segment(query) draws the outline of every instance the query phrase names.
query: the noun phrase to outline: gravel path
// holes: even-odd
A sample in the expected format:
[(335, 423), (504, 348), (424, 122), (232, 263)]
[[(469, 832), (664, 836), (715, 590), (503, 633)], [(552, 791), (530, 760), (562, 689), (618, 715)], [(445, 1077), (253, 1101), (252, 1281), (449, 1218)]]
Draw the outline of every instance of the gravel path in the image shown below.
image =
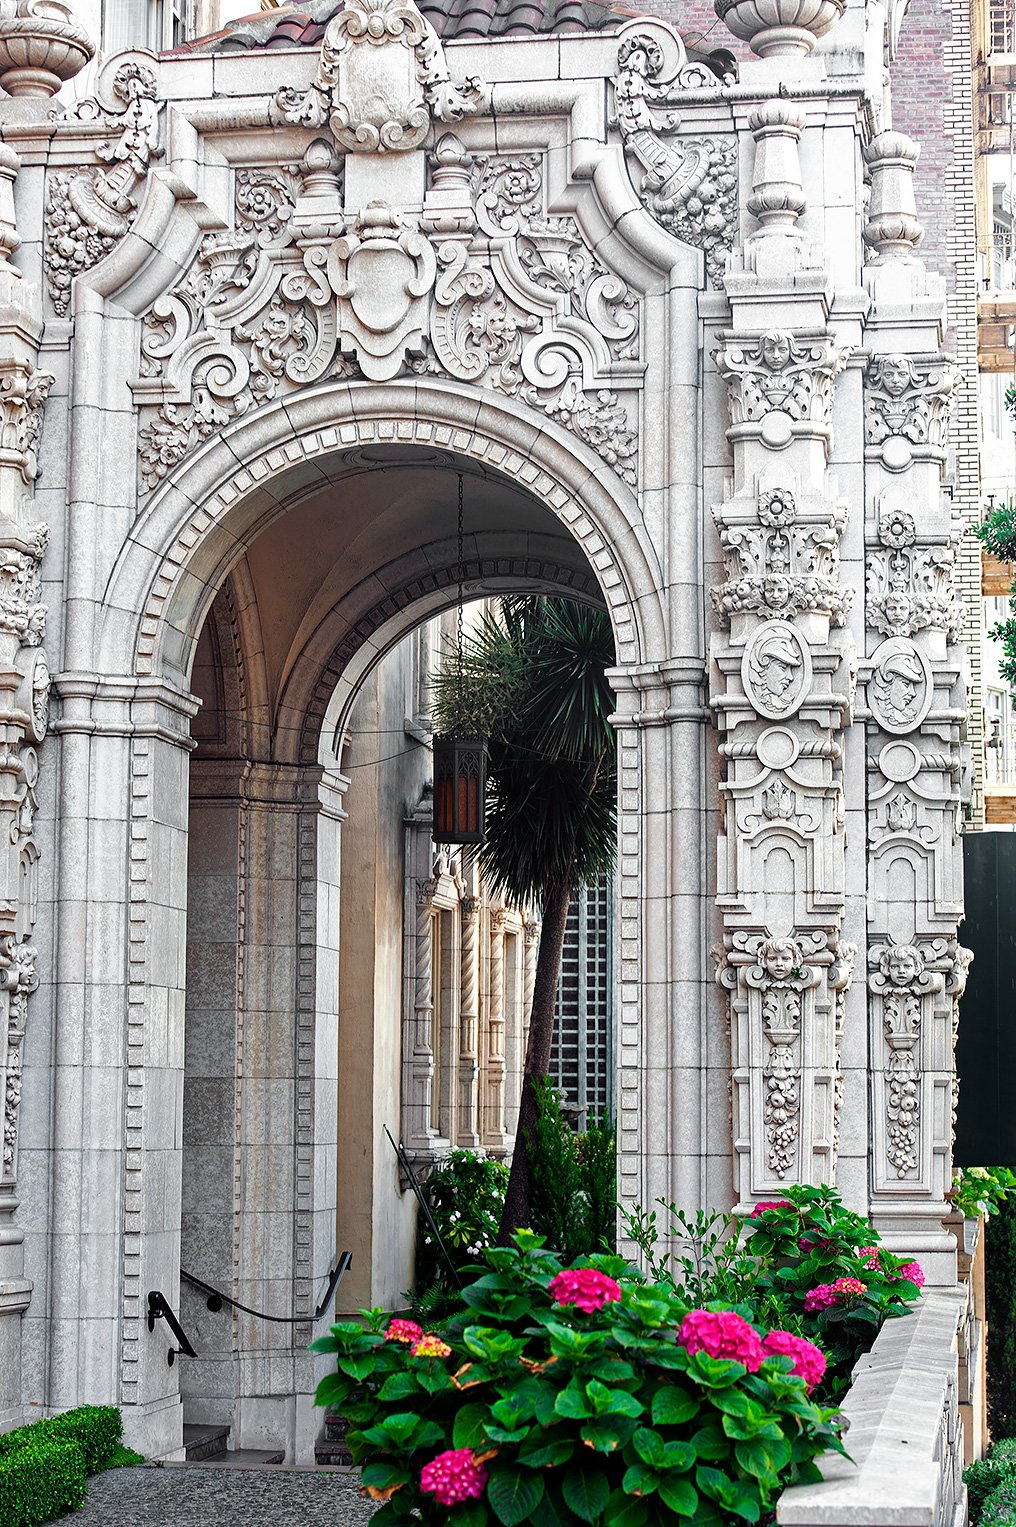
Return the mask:
[(359, 1495), (359, 1474), (296, 1472), (281, 1467), (265, 1470), (165, 1467), (117, 1468), (90, 1478), (85, 1501), (80, 1509), (55, 1520), (78, 1527), (361, 1527), (376, 1509)]

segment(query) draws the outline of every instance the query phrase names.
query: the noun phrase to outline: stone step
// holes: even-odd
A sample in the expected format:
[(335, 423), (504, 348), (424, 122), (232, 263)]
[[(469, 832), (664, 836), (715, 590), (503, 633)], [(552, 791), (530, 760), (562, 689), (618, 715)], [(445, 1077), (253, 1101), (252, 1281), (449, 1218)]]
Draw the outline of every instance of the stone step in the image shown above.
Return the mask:
[(183, 1440), (187, 1462), (200, 1462), (227, 1449), (227, 1442), (230, 1432), (230, 1424), (218, 1425), (202, 1425), (185, 1423), (183, 1427)]
[(286, 1450), (246, 1449), (236, 1449), (231, 1451), (223, 1450), (197, 1461), (189, 1462), (184, 1467), (229, 1469), (233, 1470), (250, 1469), (259, 1469), (278, 1466), (284, 1463)]
[(351, 1467), (352, 1463), (351, 1454), (344, 1441), (331, 1441), (326, 1439), (315, 1446), (315, 1461), (320, 1466), (330, 1466)]
[(329, 1441), (339, 1442), (345, 1439), (348, 1429), (348, 1419), (340, 1413), (328, 1410), (325, 1417), (325, 1438)]

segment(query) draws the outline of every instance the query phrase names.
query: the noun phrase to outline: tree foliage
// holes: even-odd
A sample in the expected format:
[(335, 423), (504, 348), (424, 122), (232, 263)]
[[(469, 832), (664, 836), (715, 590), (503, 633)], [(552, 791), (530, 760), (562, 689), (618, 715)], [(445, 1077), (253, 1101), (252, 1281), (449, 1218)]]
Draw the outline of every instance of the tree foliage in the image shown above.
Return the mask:
[(520, 904), (543, 898), (552, 882), (564, 879), (570, 891), (612, 865), (616, 842), (615, 737), (607, 719), (615, 707), (605, 671), (614, 661), (613, 637), (605, 613), (564, 599), (527, 596), (503, 600), (499, 612), (486, 611), (478, 628), (464, 639), (460, 665), (457, 651), (447, 652), (434, 681), (435, 719), (441, 732), (487, 736), (489, 745), (487, 831), (479, 866), (490, 884)]

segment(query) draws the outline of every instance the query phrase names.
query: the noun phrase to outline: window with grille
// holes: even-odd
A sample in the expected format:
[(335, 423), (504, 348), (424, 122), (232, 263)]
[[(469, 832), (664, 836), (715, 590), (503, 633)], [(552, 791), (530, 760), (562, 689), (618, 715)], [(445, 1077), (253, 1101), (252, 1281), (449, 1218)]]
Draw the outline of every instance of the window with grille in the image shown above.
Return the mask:
[(585, 1110), (579, 1121), (580, 1129), (614, 1114), (613, 976), (612, 967), (613, 881), (606, 874), (589, 886), (583, 886), (572, 901), (568, 915), (555, 1015), (555, 1030), (549, 1078), (566, 1100)]
[(987, 35), (989, 58), (998, 55), (1012, 55), (1016, 50), (1016, 3), (1012, 0), (988, 0), (987, 19)]

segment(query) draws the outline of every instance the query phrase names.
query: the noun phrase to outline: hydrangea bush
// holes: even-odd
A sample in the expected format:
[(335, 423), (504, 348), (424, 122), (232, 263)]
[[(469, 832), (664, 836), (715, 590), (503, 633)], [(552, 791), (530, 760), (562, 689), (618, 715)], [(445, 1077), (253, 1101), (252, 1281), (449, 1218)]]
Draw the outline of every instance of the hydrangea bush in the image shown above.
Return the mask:
[(647, 1215), (641, 1208), (626, 1217), (627, 1231), (656, 1279), (680, 1290), (694, 1290), (697, 1304), (721, 1301), (749, 1310), (756, 1325), (778, 1325), (823, 1348), (830, 1365), (816, 1395), (825, 1400), (842, 1396), (849, 1384), (851, 1370), (859, 1355), (869, 1349), (884, 1319), (904, 1313), (923, 1285), (924, 1275), (918, 1263), (896, 1258), (883, 1247), (868, 1221), (846, 1209), (832, 1187), (788, 1186), (784, 1199), (759, 1202), (745, 1224), (731, 1215), (688, 1218), (671, 1205), (658, 1201), (671, 1216), (670, 1241), (685, 1249), (657, 1258), (656, 1210)]
[(365, 1314), (366, 1325), (339, 1323), (314, 1349), (336, 1353), (337, 1372), (321, 1381), (317, 1403), (339, 1407), (350, 1422), (348, 1444), (362, 1471), (364, 1492), (385, 1504), (373, 1520), (394, 1524), (427, 1523), (551, 1527), (583, 1522), (609, 1527), (653, 1527), (692, 1519), (703, 1527), (760, 1519), (790, 1479), (818, 1479), (814, 1456), (831, 1448), (843, 1452), (831, 1411), (821, 1409), (808, 1394), (820, 1380), (826, 1362), (817, 1347), (794, 1330), (759, 1330), (742, 1309), (691, 1307), (674, 1285), (646, 1283), (622, 1258), (598, 1256), (566, 1269), (530, 1232), (521, 1232), (514, 1247), (488, 1251), (489, 1271), (464, 1291), (466, 1312), (435, 1334), (376, 1310)]
[(830, 1187), (795, 1186), (788, 1189), (786, 1200), (757, 1204), (749, 1221), (746, 1249), (756, 1267), (752, 1298), (776, 1300), (786, 1325), (822, 1347), (830, 1366), (822, 1392), (827, 1396), (839, 1395), (848, 1387), (851, 1370), (858, 1356), (869, 1348), (885, 1319), (903, 1314), (922, 1288), (925, 1278), (918, 1263), (897, 1258), (879, 1244), (878, 1236), (866, 1219), (847, 1210)]

